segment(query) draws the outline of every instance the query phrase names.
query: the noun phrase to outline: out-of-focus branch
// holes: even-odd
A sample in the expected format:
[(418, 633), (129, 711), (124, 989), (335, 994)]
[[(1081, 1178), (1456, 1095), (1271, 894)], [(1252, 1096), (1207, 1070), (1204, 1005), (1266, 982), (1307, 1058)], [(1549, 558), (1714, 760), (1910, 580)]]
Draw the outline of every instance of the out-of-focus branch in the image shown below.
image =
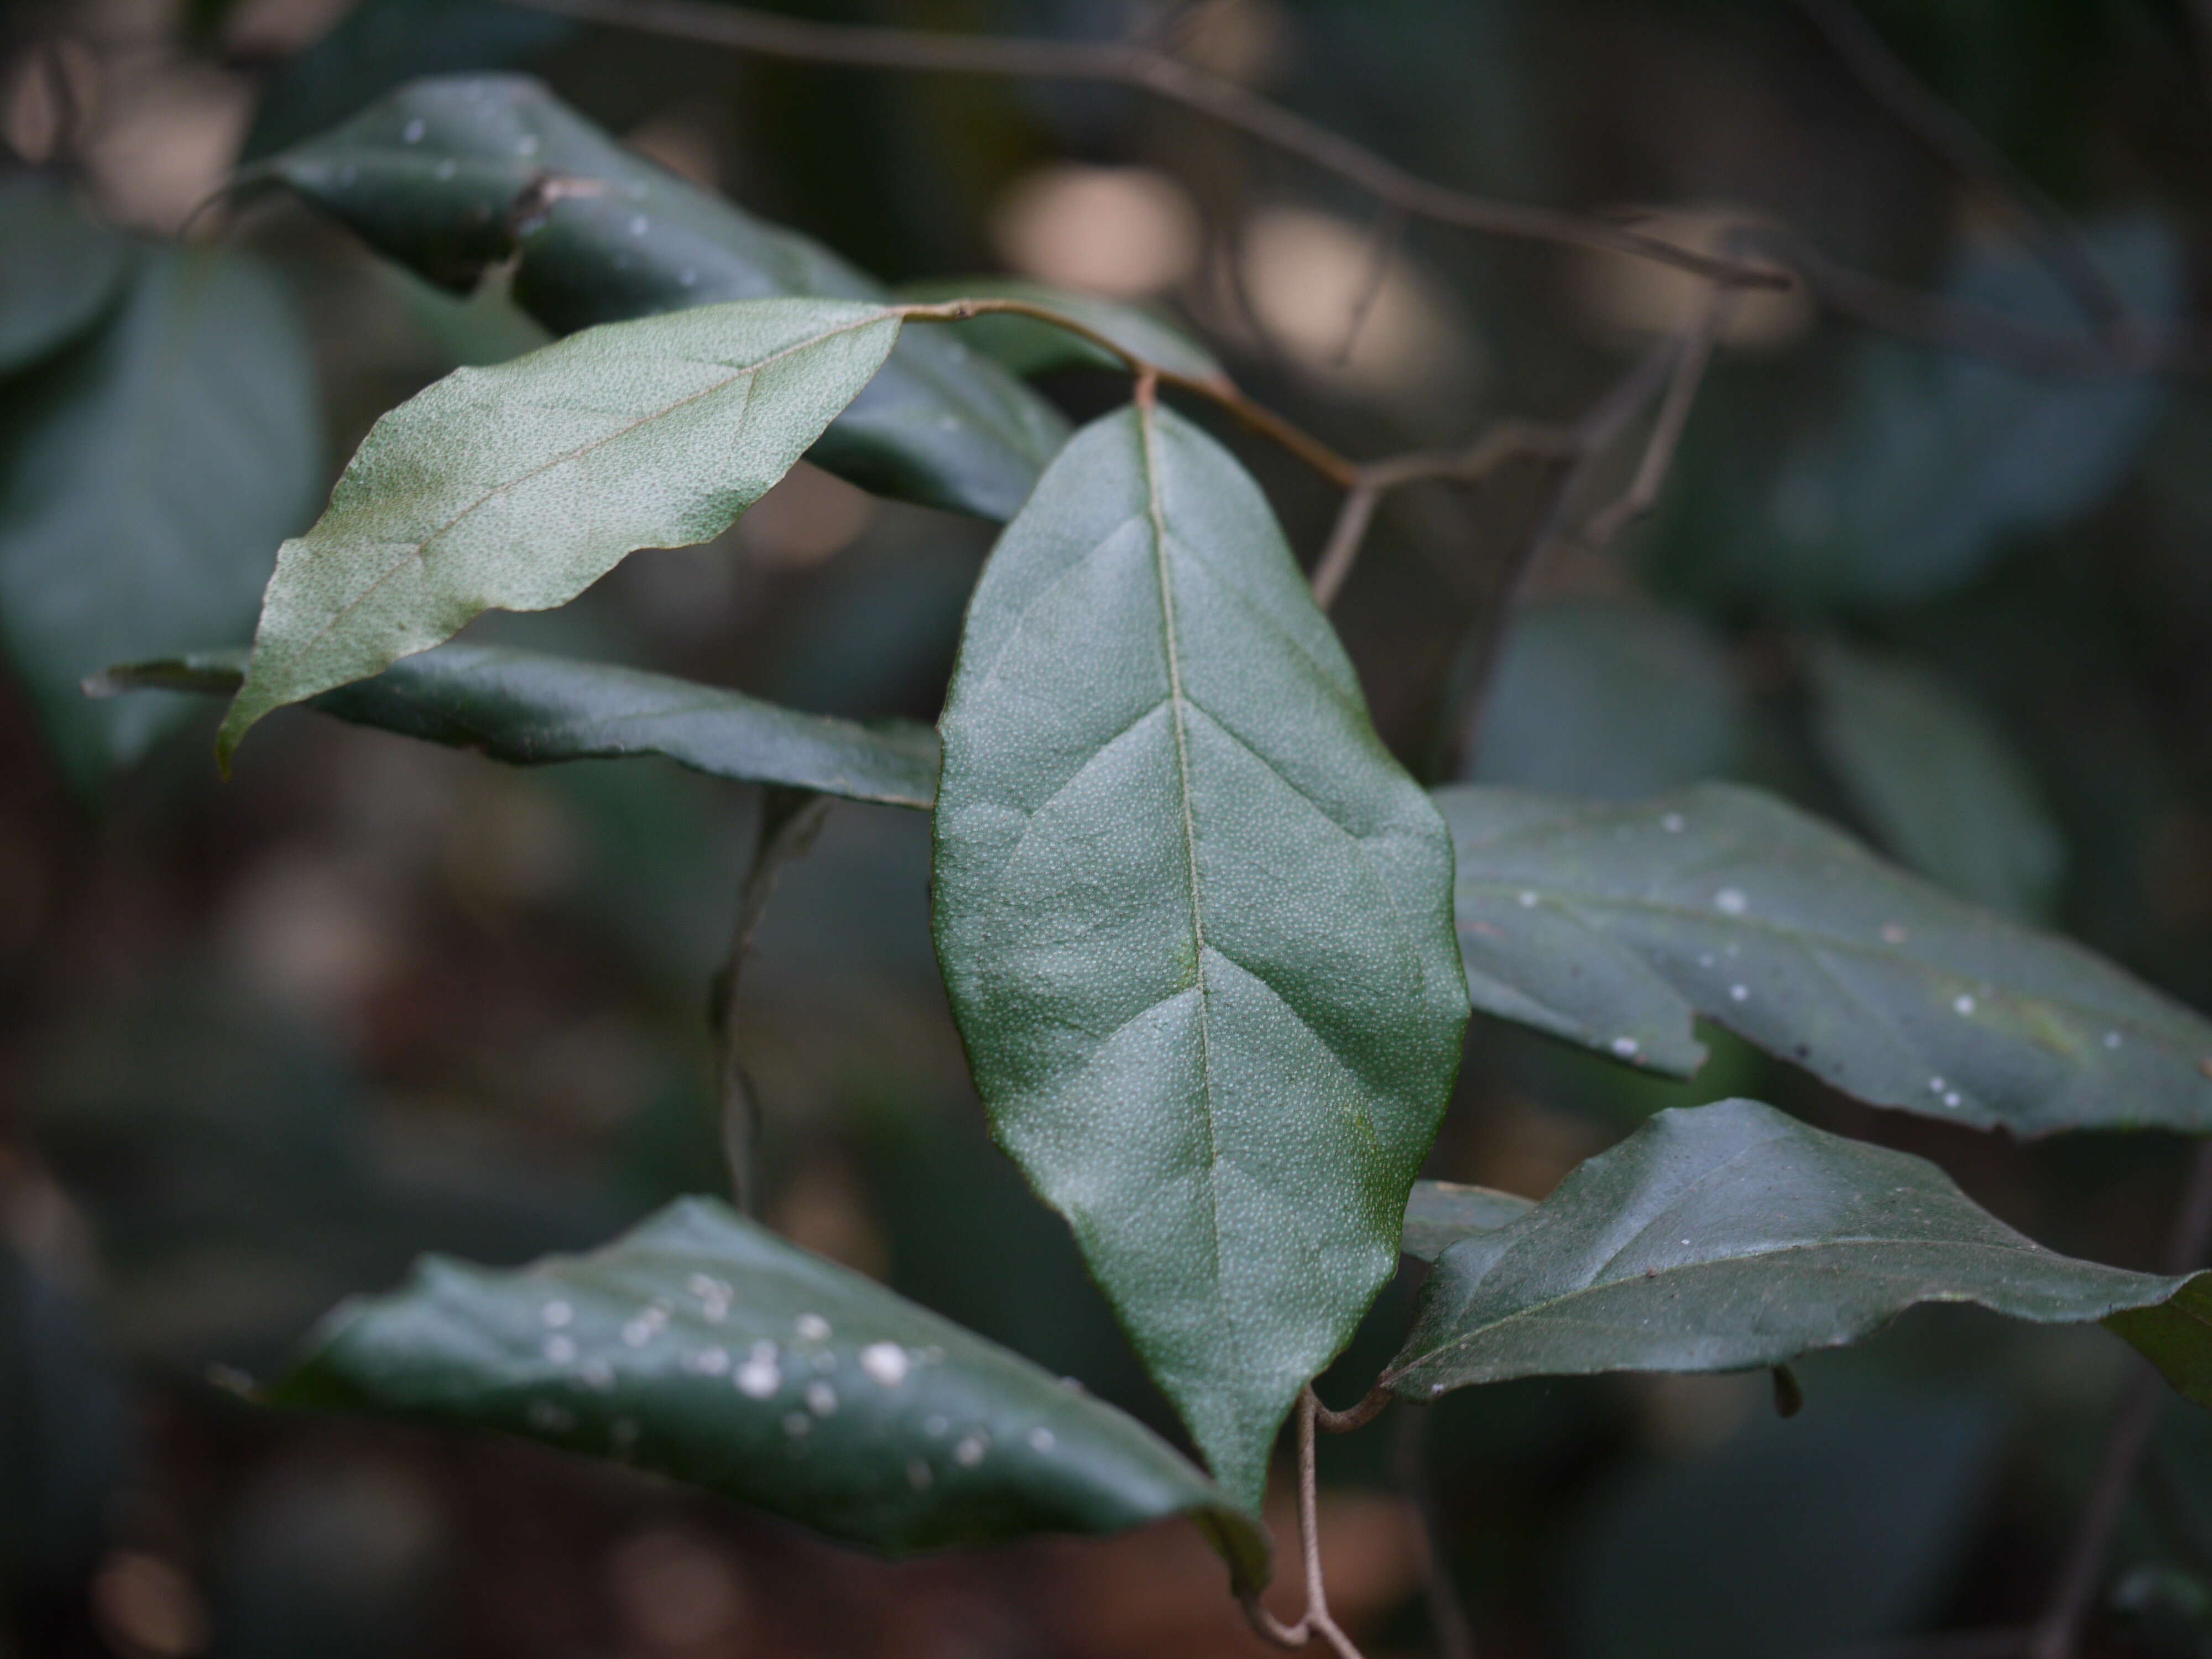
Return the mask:
[(1623, 495), (1590, 520), (1581, 537), (1593, 549), (1603, 547), (1656, 504), (1671, 466), (1717, 341), (1733, 307), (1733, 295), (1716, 288), (1694, 317), (1674, 354), (1667, 392), (1637, 471)]
[(1916, 76), (1850, 0), (1793, 0), (1797, 8), (1875, 100), (1936, 156), (2014, 220), (2029, 245), (2072, 295), (2088, 319), (2109, 337), (2129, 332), (2128, 307), (2059, 208), (1983, 134)]
[(793, 61), (895, 70), (953, 73), (1122, 85), (1201, 113), (1347, 181), (1403, 215), (1484, 234), (1652, 259), (1737, 289), (1786, 289), (1800, 282), (1826, 307), (1871, 326), (1999, 361), (2027, 374), (2073, 376), (2212, 373), (2212, 348), (2197, 336), (2160, 340), (2128, 329), (2105, 341), (2035, 329), (1988, 307), (1950, 301), (1840, 267), (1795, 232), (1769, 230), (1767, 239), (1781, 265), (1764, 260), (1716, 258), (1607, 218), (1484, 198), (1419, 178), (1365, 147), (1170, 53), (1142, 43), (1052, 41), (812, 21), (704, 0), (506, 0), (520, 8)]
[(1238, 83), (1147, 44), (1012, 39), (895, 27), (821, 23), (702, 0), (508, 0), (526, 9), (796, 61), (899, 70), (948, 72), (1122, 85), (1194, 110), (1352, 183), (1402, 213), (1479, 232), (1649, 258), (1719, 282), (1757, 288), (1787, 288), (1790, 277), (1765, 265), (1715, 258), (1603, 219), (1475, 196), (1413, 176), (1370, 149), (1254, 94)]

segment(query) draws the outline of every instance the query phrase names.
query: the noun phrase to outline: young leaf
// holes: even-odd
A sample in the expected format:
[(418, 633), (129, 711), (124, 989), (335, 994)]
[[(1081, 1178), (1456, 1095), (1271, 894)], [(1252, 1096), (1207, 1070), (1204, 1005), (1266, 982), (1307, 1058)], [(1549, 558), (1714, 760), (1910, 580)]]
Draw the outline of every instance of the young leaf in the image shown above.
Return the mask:
[[(515, 302), (556, 333), (719, 301), (787, 295), (882, 304), (890, 297), (879, 286), (806, 237), (753, 219), (629, 151), (525, 76), (485, 76), (414, 82), (339, 127), (263, 164), (296, 191), (344, 221), (378, 249), (441, 284), (465, 290), (491, 265), (513, 259)], [(1012, 516), (1067, 432), (1058, 413), (1009, 374), (938, 330), (911, 330), (881, 372), (821, 438), (810, 459), (868, 489), (996, 520)]]
[(2019, 916), (2046, 916), (2055, 898), (2065, 860), (2065, 846), (2026, 767), (2000, 731), (1970, 702), (1929, 675), (1827, 643), (1810, 655), (1808, 668), (1816, 698), (1813, 731), (1822, 752), (1879, 840), (1905, 864), (1960, 896)]
[(1401, 1245), (1402, 1254), (1433, 1262), (1444, 1250), (1462, 1239), (1499, 1228), (1534, 1207), (1532, 1200), (1492, 1188), (1423, 1179), (1415, 1182), (1408, 1204)]
[(1376, 739), (1348, 661), (1310, 597), (1259, 489), (1222, 448), (1173, 412), (1144, 404), (1103, 417), (1073, 439), (997, 546), (975, 591), (945, 711), (933, 882), (937, 947), (976, 1079), (1001, 1142), (1064, 1216), (1137, 1346), (1236, 1501), (1256, 1507), (1274, 1434), (1298, 1389), (1334, 1355), (1395, 1266), (1407, 1192), (1433, 1136), (1456, 1068), (1466, 1001), (1448, 915), (1450, 846), (1434, 809)]
[(496, 367), (458, 370), (379, 420), (337, 484), (328, 509), (307, 536), (284, 544), (267, 591), (246, 677), (217, 739), (223, 758), (269, 710), (380, 672), (400, 659), (443, 641), (486, 609), (545, 610), (567, 603), (636, 548), (701, 543), (720, 533), (777, 481), (876, 371), (899, 333), (898, 316), (877, 307), (826, 301), (771, 300), (720, 305), (593, 329)]
[(94, 219), (78, 204), (67, 184), (49, 173), (27, 170), (0, 173), (0, 243), (15, 252), (0, 264), (0, 374), (12, 374), (87, 331), (113, 301), (131, 267), (134, 252), (128, 237)]
[[(1164, 372), (1194, 380), (1226, 381), (1226, 371), (1209, 352), (1176, 327), (1144, 309), (1019, 278), (974, 277), (907, 283), (895, 290), (897, 299), (933, 304), (965, 298), (1014, 300), (1041, 307), (1079, 323)], [(1109, 349), (1055, 325), (1018, 313), (984, 314), (950, 326), (956, 337), (1024, 377), (1073, 368), (1124, 369), (1125, 360)]]
[(1691, 1027), (1702, 1014), (1862, 1100), (2028, 1136), (2077, 1127), (2160, 1127), (2203, 1133), (2212, 1127), (2212, 1024), (2081, 947), (1975, 908), (1875, 859), (1847, 836), (1750, 789), (1709, 784), (1632, 805), (1571, 802), (1501, 789), (1460, 787), (1437, 792), (1457, 849), (1458, 926), (1474, 1006), (1643, 1066), (1686, 1077), (1705, 1058)]
[[(657, 754), (702, 774), (741, 781), (780, 785), (850, 799), (927, 809), (934, 799), (939, 747), (934, 732), (904, 721), (860, 723), (795, 711), (726, 690), (648, 672), (492, 647), (453, 643), (394, 663), (381, 674), (317, 695), (309, 705), (342, 720), (525, 765)], [(243, 684), (246, 652), (204, 652), (111, 668), (87, 685), (94, 696), (151, 690), (231, 695)]]
[(324, 472), (319, 410), (308, 346), (282, 289), (257, 264), (222, 251), (151, 250), (135, 261), (122, 299), (95, 331), (12, 381), (0, 428), (0, 644), (27, 691), (64, 771), (80, 792), (94, 792), (111, 769), (132, 762), (188, 710), (181, 700), (149, 697), (103, 706), (86, 702), (78, 684), (109, 662), (243, 635), (270, 568), (269, 550), (307, 520)]
[(2106, 1267), (2051, 1253), (1985, 1213), (1926, 1160), (1814, 1130), (1758, 1102), (1736, 1100), (1658, 1113), (1620, 1146), (1580, 1165), (1547, 1200), (1518, 1220), (1447, 1249), (1425, 1285), (1413, 1330), (1382, 1381), (1402, 1397), (1427, 1398), (1452, 1388), (1523, 1376), (1625, 1370), (1717, 1371), (1782, 1364), (1810, 1349), (1848, 1344), (1918, 1303), (1967, 1302), (2036, 1323), (2084, 1322), (2166, 1303), (2191, 1281)]
[(1051, 1531), (1104, 1534), (1183, 1512), (1200, 1524), (1245, 1588), (1264, 1583), (1269, 1570), (1267, 1536), (1183, 1458), (1133, 1420), (1015, 1355), (842, 1268), (800, 1250), (712, 1200), (681, 1200), (598, 1252), (498, 1271), (428, 1257), (401, 1291), (341, 1306), (269, 1397), (276, 1404), (375, 1411), (433, 1423), (505, 1431), (584, 1455), (611, 1455), (775, 1512), (841, 1540), (891, 1554)]

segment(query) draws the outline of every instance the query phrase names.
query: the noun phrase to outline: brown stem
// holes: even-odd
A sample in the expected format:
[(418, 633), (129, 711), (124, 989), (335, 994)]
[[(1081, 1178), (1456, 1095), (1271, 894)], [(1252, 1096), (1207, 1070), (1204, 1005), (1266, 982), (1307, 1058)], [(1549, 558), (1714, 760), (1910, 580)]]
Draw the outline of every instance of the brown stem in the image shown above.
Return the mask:
[(1356, 561), (1381, 495), (1380, 487), (1368, 481), (1355, 484), (1346, 495), (1328, 538), (1313, 571), (1310, 582), (1316, 604), (1324, 611), (1329, 609)]
[(1674, 459), (1717, 340), (1733, 307), (1733, 295), (1716, 288), (1700, 310), (1675, 352), (1667, 392), (1638, 468), (1623, 496), (1591, 520), (1583, 532), (1583, 541), (1594, 550), (1603, 548), (1625, 528), (1656, 504)]
[(1401, 207), (1386, 202), (1378, 214), (1371, 234), (1367, 271), (1348, 316), (1345, 335), (1338, 349), (1335, 362), (1340, 368), (1349, 363), (1358, 337), (1385, 284), (1390, 263), (1403, 232), (1407, 216)]
[(2057, 206), (1990, 141), (1917, 77), (1849, 0), (1793, 0), (1800, 10), (1875, 100), (1937, 157), (2014, 221), (2029, 246), (2072, 295), (2080, 310), (2109, 337), (2129, 331), (2129, 307)]
[[(2095, 1485), (2079, 1519), (2051, 1599), (2027, 1649), (2030, 1659), (2072, 1659), (2102, 1578), (2105, 1563), (2150, 1444), (2168, 1385), (2145, 1361), (2138, 1365), (2100, 1455)], [(2212, 1139), (2201, 1145), (2170, 1237), (2166, 1267), (2169, 1273), (2185, 1273), (2202, 1265), (2212, 1243)]]
[(1261, 1637), (1276, 1646), (1302, 1648), (1319, 1638), (1340, 1659), (1364, 1659), (1356, 1647), (1335, 1622), (1328, 1606), (1318, 1531), (1316, 1424), (1325, 1411), (1310, 1385), (1301, 1392), (1295, 1411), (1297, 1464), (1297, 1525), (1306, 1600), (1305, 1612), (1296, 1623), (1285, 1626), (1261, 1605), (1255, 1595), (1243, 1598), (1248, 1620)]

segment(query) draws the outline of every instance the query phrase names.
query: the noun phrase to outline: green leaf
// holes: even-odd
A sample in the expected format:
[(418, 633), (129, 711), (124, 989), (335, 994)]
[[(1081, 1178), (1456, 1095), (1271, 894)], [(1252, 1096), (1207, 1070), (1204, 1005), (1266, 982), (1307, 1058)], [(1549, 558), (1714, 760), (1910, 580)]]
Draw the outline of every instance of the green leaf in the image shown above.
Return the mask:
[(1639, 1065), (1687, 1077), (1705, 1057), (1691, 1031), (1701, 1014), (1862, 1100), (2027, 1136), (2077, 1127), (2212, 1129), (2212, 1024), (2083, 948), (1978, 909), (1876, 859), (1850, 838), (1761, 793), (1709, 784), (1629, 806), (1567, 801), (1501, 789), (1461, 787), (1437, 792), (1457, 848), (1458, 927), (1474, 1006)]
[[(851, 799), (926, 808), (934, 800), (939, 746), (933, 731), (903, 721), (860, 723), (795, 711), (735, 692), (650, 672), (492, 647), (453, 643), (397, 662), (380, 675), (317, 695), (309, 705), (342, 720), (525, 765), (598, 758), (659, 755), (700, 773), (739, 781), (780, 785)], [(87, 686), (95, 696), (143, 690), (233, 695), (243, 683), (246, 652), (201, 652), (111, 668)]]
[(307, 536), (284, 544), (266, 593), (247, 676), (217, 738), (226, 760), (246, 730), (269, 710), (380, 672), (402, 658), (443, 641), (486, 609), (547, 610), (567, 603), (638, 547), (690, 545), (717, 536), (781, 477), (881, 365), (901, 329), (895, 312), (840, 301), (769, 300), (720, 305), (596, 328), (498, 366), (458, 370), (379, 420), (339, 481), (328, 509)]
[(1520, 1219), (1447, 1249), (1425, 1285), (1413, 1331), (1382, 1380), (1402, 1397), (1426, 1399), (1449, 1389), (1518, 1377), (1619, 1370), (1721, 1371), (1782, 1364), (1811, 1349), (1850, 1344), (1916, 1304), (1962, 1301), (2035, 1323), (2081, 1323), (2166, 1302), (2189, 1282), (2059, 1256), (2004, 1225), (1969, 1200), (1942, 1170), (1922, 1158), (1814, 1130), (1760, 1103), (1733, 1100), (1658, 1113), (1620, 1146), (1579, 1165), (1550, 1197)]
[(2178, 1391), (2198, 1405), (2212, 1410), (2212, 1273), (2199, 1273), (2189, 1278), (2177, 1294), (2164, 1303), (2113, 1313), (2106, 1319), (2107, 1326), (2144, 1354)]
[(1637, 799), (1731, 772), (1743, 749), (1742, 693), (1721, 645), (1708, 629), (1688, 616), (1643, 603), (1578, 599), (1531, 605), (1516, 612), (1486, 695), (1468, 775), (1473, 781), (1610, 799)]
[(65, 769), (80, 791), (94, 791), (110, 769), (132, 762), (190, 708), (182, 700), (149, 697), (99, 706), (81, 696), (79, 682), (108, 664), (245, 635), (276, 544), (305, 521), (324, 475), (319, 410), (308, 347), (283, 291), (258, 265), (225, 251), (151, 250), (138, 260), (117, 310), (95, 332), (12, 382), (0, 429), (0, 641)]
[(973, 1068), (1000, 1140), (1064, 1216), (1133, 1341), (1234, 1498), (1256, 1507), (1274, 1434), (1297, 1392), (1340, 1347), (1396, 1263), (1407, 1194), (1450, 1093), (1466, 1009), (1449, 920), (1449, 845), (1434, 810), (1376, 739), (1350, 665), (1310, 597), (1260, 490), (1224, 449), (1170, 410), (1133, 407), (1101, 418), (1073, 439), (997, 546), (975, 591), (945, 710), (933, 886), (938, 951)]
[[(754, 219), (628, 151), (524, 76), (493, 76), (417, 81), (336, 129), (264, 164), (278, 178), (349, 225), (378, 249), (443, 285), (466, 289), (490, 266), (513, 259), (514, 301), (555, 333), (714, 302), (782, 295), (886, 303), (886, 291), (810, 239)], [(988, 518), (1010, 518), (1067, 433), (1057, 412), (1000, 367), (938, 331), (909, 331), (878, 376), (820, 440), (810, 459), (872, 490)]]
[(12, 254), (0, 264), (0, 374), (12, 374), (85, 332), (113, 302), (131, 268), (134, 249), (126, 236), (90, 217), (64, 182), (48, 173), (28, 170), (0, 173), (0, 241)]
[(2054, 905), (2065, 860), (2064, 843), (2022, 761), (1999, 729), (1971, 703), (1931, 677), (1906, 665), (1868, 657), (1829, 642), (1810, 654), (1808, 670), (1816, 697), (1813, 729), (1822, 752), (1881, 842), (1905, 864), (1959, 895), (2020, 917), (2047, 917)]
[(799, 1249), (710, 1200), (680, 1200), (599, 1251), (501, 1272), (428, 1257), (402, 1290), (337, 1310), (270, 1397), (277, 1404), (377, 1411), (434, 1423), (505, 1431), (585, 1455), (614, 1456), (799, 1521), (833, 1537), (891, 1554), (1049, 1532), (1107, 1533), (1184, 1512), (1200, 1522), (1246, 1587), (1263, 1583), (1269, 1569), (1266, 1535), (1183, 1458), (1133, 1420), (1029, 1363), (857, 1275)]
[[(1178, 329), (1146, 309), (1023, 279), (986, 276), (906, 283), (896, 289), (897, 299), (933, 304), (966, 298), (1005, 299), (1039, 306), (1081, 325), (1165, 373), (1199, 381), (1227, 381), (1227, 373), (1212, 354)], [(1050, 323), (1019, 314), (987, 314), (950, 326), (954, 337), (1024, 378), (1071, 368), (1124, 369), (1126, 362), (1111, 350)]]
[[(1771, 487), (1763, 525), (1755, 516), (1729, 526), (1731, 557), (1753, 586), (1803, 600), (1909, 604), (1953, 590), (1978, 574), (2011, 537), (2062, 524), (2094, 507), (2126, 475), (2168, 398), (2168, 386), (2155, 376), (2033, 379), (2013, 373), (1973, 354), (1871, 338), (1856, 348), (1847, 402), (1835, 422), (1795, 447)], [(2070, 331), (2079, 328), (2075, 303), (2029, 252), (1983, 244), (1960, 257), (1944, 285), (1947, 298), (1996, 310), (2027, 325)], [(2086, 240), (2153, 331), (2183, 314), (2184, 266), (2177, 239), (2156, 220), (2132, 217), (2095, 226)]]
[(1401, 1247), (1402, 1253), (1425, 1261), (1434, 1261), (1442, 1252), (1462, 1239), (1501, 1227), (1534, 1207), (1532, 1200), (1492, 1188), (1423, 1179), (1415, 1182), (1408, 1202)]

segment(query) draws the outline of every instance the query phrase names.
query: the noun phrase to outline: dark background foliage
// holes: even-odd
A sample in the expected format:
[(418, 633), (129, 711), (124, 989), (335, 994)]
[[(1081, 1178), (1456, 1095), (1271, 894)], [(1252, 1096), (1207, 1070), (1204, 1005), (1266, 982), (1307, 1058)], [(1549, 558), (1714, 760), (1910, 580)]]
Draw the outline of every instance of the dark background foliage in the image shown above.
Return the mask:
[[(496, 361), (543, 337), (499, 296), (435, 294), (289, 202), (255, 198), (167, 243), (230, 166), (323, 129), (411, 75), (524, 67), (641, 150), (896, 282), (1012, 268), (1150, 301), (1210, 341), (1251, 390), (1357, 455), (1454, 441), (1500, 413), (1571, 417), (1686, 301), (1664, 271), (1411, 227), (1347, 351), (1376, 216), (1341, 185), (1175, 112), (1113, 91), (776, 66), (469, 0), (83, 0), (0, 14), (8, 222), (0, 285), (47, 283), (51, 331), (0, 349), (0, 1654), (1183, 1656), (1255, 1651), (1188, 1528), (885, 1567), (662, 1486), (526, 1448), (252, 1412), (223, 1391), (224, 1367), (264, 1374), (320, 1311), (433, 1247), (500, 1263), (593, 1242), (674, 1194), (724, 1188), (702, 1009), (757, 807), (743, 792), (644, 760), (523, 771), (294, 712), (272, 721), (219, 783), (207, 706), (88, 713), (74, 683), (118, 657), (241, 642), (270, 561), (376, 415), (456, 363)], [(1657, 515), (1602, 556), (1562, 550), (1538, 568), (1471, 734), (1447, 688), (1486, 582), (1533, 504), (1525, 479), (1395, 496), (1335, 614), (1387, 737), (1417, 769), (1623, 798), (1719, 776), (1777, 788), (1963, 894), (2074, 933), (2198, 1007), (2212, 1005), (2212, 407), (2201, 384), (2035, 384), (1773, 301), (1740, 313)], [(1486, 1388), (1435, 1407), (1422, 1462), (1485, 1654), (1768, 1659), (2034, 1613), (2081, 1495), (2124, 1357), (2100, 1337), (1929, 1310), (1860, 1349), (1803, 1365), (1804, 1412), (1776, 1421), (1764, 1378), (1619, 1378)], [(1084, 38), (1145, 28), (1425, 173), (1519, 200), (1768, 213), (1858, 266), (2065, 321), (2065, 302), (1981, 201), (1898, 130), (1792, 7), (1767, 0), (1223, 0), (1150, 11), (1107, 0), (814, 7), (820, 15)], [(768, 1122), (769, 1217), (780, 1229), (1169, 1426), (1060, 1226), (987, 1142), (929, 951), (922, 816), (844, 803), (769, 910), (741, 1013)], [(826, 713), (934, 719), (988, 526), (875, 500), (805, 469), (716, 545), (638, 556), (572, 608), (471, 632), (693, 675)], [(1868, 11), (1903, 58), (2075, 216), (2144, 315), (2190, 315), (2212, 232), (2212, 22), (2192, 0), (1890, 1)], [(2185, 1159), (2176, 1140), (2084, 1136), (2031, 1147), (1856, 1107), (1722, 1035), (1694, 1084), (1666, 1085), (1480, 1020), (1432, 1174), (1537, 1194), (1656, 1108), (1745, 1093), (1939, 1160), (1996, 1213), (2062, 1250), (2153, 1266)], [(2175, 1404), (2122, 1541), (2100, 1651), (2198, 1653), (2212, 1594), (2212, 1428)], [(1325, 1529), (1338, 1607), (1382, 1654), (1427, 1646), (1390, 1428), (1327, 1446)], [(1302, 552), (1318, 546), (1334, 502), (1319, 482), (1238, 438)], [(1407, 1316), (1394, 1292), (1329, 1395), (1364, 1387)], [(1069, 374), (1048, 388), (1077, 416), (1107, 407), (1114, 381)]]

